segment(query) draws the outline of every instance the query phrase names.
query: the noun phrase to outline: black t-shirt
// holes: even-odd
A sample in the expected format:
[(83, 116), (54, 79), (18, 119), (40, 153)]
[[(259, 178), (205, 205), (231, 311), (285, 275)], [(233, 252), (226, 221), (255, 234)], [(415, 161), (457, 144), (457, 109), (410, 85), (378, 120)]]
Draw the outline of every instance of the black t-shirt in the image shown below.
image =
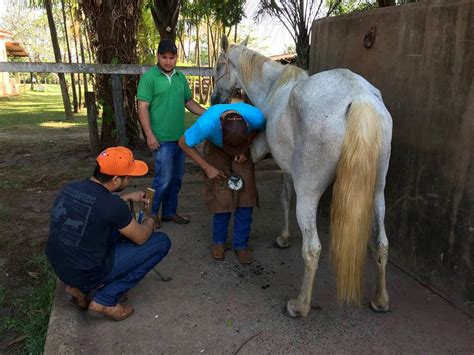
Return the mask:
[(71, 182), (61, 190), (56, 198), (52, 209), (50, 223), (50, 230), (46, 254), (54, 270), (59, 278), (68, 285), (84, 289), (91, 289), (98, 286), (110, 272), (114, 259), (113, 245), (115, 240), (113, 231), (124, 228), (130, 224), (132, 216), (125, 201), (108, 191), (104, 186), (90, 180)]

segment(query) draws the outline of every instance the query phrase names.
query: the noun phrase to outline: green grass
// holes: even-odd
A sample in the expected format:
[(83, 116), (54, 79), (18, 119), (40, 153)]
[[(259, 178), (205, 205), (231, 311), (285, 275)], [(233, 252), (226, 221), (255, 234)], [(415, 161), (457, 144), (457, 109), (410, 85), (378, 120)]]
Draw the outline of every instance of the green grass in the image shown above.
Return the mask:
[[(11, 310), (9, 314), (0, 319), (0, 331), (14, 331), (20, 336), (24, 336), (25, 338), (22, 344), (22, 351), (29, 354), (42, 354), (44, 351), (44, 346), (49, 320), (50, 312), (56, 284), (56, 278), (45, 256), (43, 254), (34, 256), (28, 266), (33, 270), (38, 273), (37, 285), (29, 290), (25, 295), (14, 301), (11, 307), (15, 310)], [(0, 288), (0, 300), (3, 304), (5, 297), (5, 290)]]
[(34, 91), (30, 91), (29, 88), (20, 95), (0, 98), (0, 128), (7, 128), (27, 126), (38, 126), (46, 128), (65, 128), (73, 126), (83, 126), (87, 125), (86, 111), (85, 108), (79, 113), (74, 115), (74, 121), (61, 124), (58, 122), (65, 121), (64, 109), (59, 85), (45, 85), (45, 92)]
[[(80, 113), (74, 115), (74, 121), (65, 121), (64, 109), (59, 85), (45, 85), (45, 92), (30, 91), (29, 88), (20, 95), (7, 97), (0, 97), (0, 128), (18, 128), (28, 126), (40, 127), (47, 129), (58, 129), (82, 126), (87, 126), (87, 115), (85, 107)], [(197, 117), (186, 110), (185, 115), (185, 127), (188, 128), (196, 121)]]

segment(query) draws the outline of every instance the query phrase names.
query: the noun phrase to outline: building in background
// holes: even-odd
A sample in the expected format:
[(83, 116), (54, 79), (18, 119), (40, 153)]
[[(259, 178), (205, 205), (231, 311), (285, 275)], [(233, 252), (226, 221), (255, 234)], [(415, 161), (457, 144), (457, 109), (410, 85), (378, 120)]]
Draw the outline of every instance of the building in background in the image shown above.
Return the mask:
[[(28, 55), (24, 48), (19, 43), (14, 41), (12, 37), (12, 33), (4, 29), (0, 28), (0, 62), (7, 62), (9, 57), (28, 57)], [(5, 72), (0, 72), (0, 96), (19, 95), (19, 82), (18, 78), (10, 77), (10, 74)]]

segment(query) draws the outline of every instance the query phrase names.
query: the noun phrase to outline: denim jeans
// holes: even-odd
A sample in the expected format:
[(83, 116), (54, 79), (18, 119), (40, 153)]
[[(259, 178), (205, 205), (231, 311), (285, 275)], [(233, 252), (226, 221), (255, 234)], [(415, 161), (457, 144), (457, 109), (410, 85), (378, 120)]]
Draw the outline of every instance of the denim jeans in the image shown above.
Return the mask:
[[(247, 249), (252, 220), (252, 207), (237, 207), (234, 213), (234, 221), (232, 245), (235, 250)], [(232, 212), (226, 212), (224, 213), (215, 213), (213, 217), (213, 244), (226, 244), (228, 228)]]
[(102, 283), (104, 285), (96, 291), (92, 298), (96, 302), (105, 306), (112, 306), (116, 305), (120, 297), (138, 284), (152, 268), (154, 268), (167, 254), (171, 246), (171, 243), (167, 235), (161, 232), (154, 232), (146, 242), (142, 245), (138, 245), (127, 239), (122, 239), (115, 244), (114, 251), (114, 262), (110, 273)]
[(155, 176), (152, 184), (155, 191), (151, 212), (154, 216), (157, 213), (162, 203), (162, 216), (169, 217), (176, 215), (178, 200), (178, 194), (180, 190), (184, 173), (185, 163), (185, 154), (179, 146), (177, 142), (162, 142), (159, 149), (154, 151), (155, 167)]

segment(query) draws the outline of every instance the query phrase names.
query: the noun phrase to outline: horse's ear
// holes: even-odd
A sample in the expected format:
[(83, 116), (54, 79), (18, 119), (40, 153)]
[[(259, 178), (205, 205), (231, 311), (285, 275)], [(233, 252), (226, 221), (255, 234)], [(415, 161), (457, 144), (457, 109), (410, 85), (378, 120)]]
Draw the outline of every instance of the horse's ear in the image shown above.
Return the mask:
[(246, 46), (247, 46), (249, 39), (249, 34), (244, 41), (242, 41), (241, 45)]
[(221, 40), (221, 47), (224, 53), (226, 53), (228, 49), (229, 45), (228, 39), (226, 35), (223, 35), (222, 39)]

